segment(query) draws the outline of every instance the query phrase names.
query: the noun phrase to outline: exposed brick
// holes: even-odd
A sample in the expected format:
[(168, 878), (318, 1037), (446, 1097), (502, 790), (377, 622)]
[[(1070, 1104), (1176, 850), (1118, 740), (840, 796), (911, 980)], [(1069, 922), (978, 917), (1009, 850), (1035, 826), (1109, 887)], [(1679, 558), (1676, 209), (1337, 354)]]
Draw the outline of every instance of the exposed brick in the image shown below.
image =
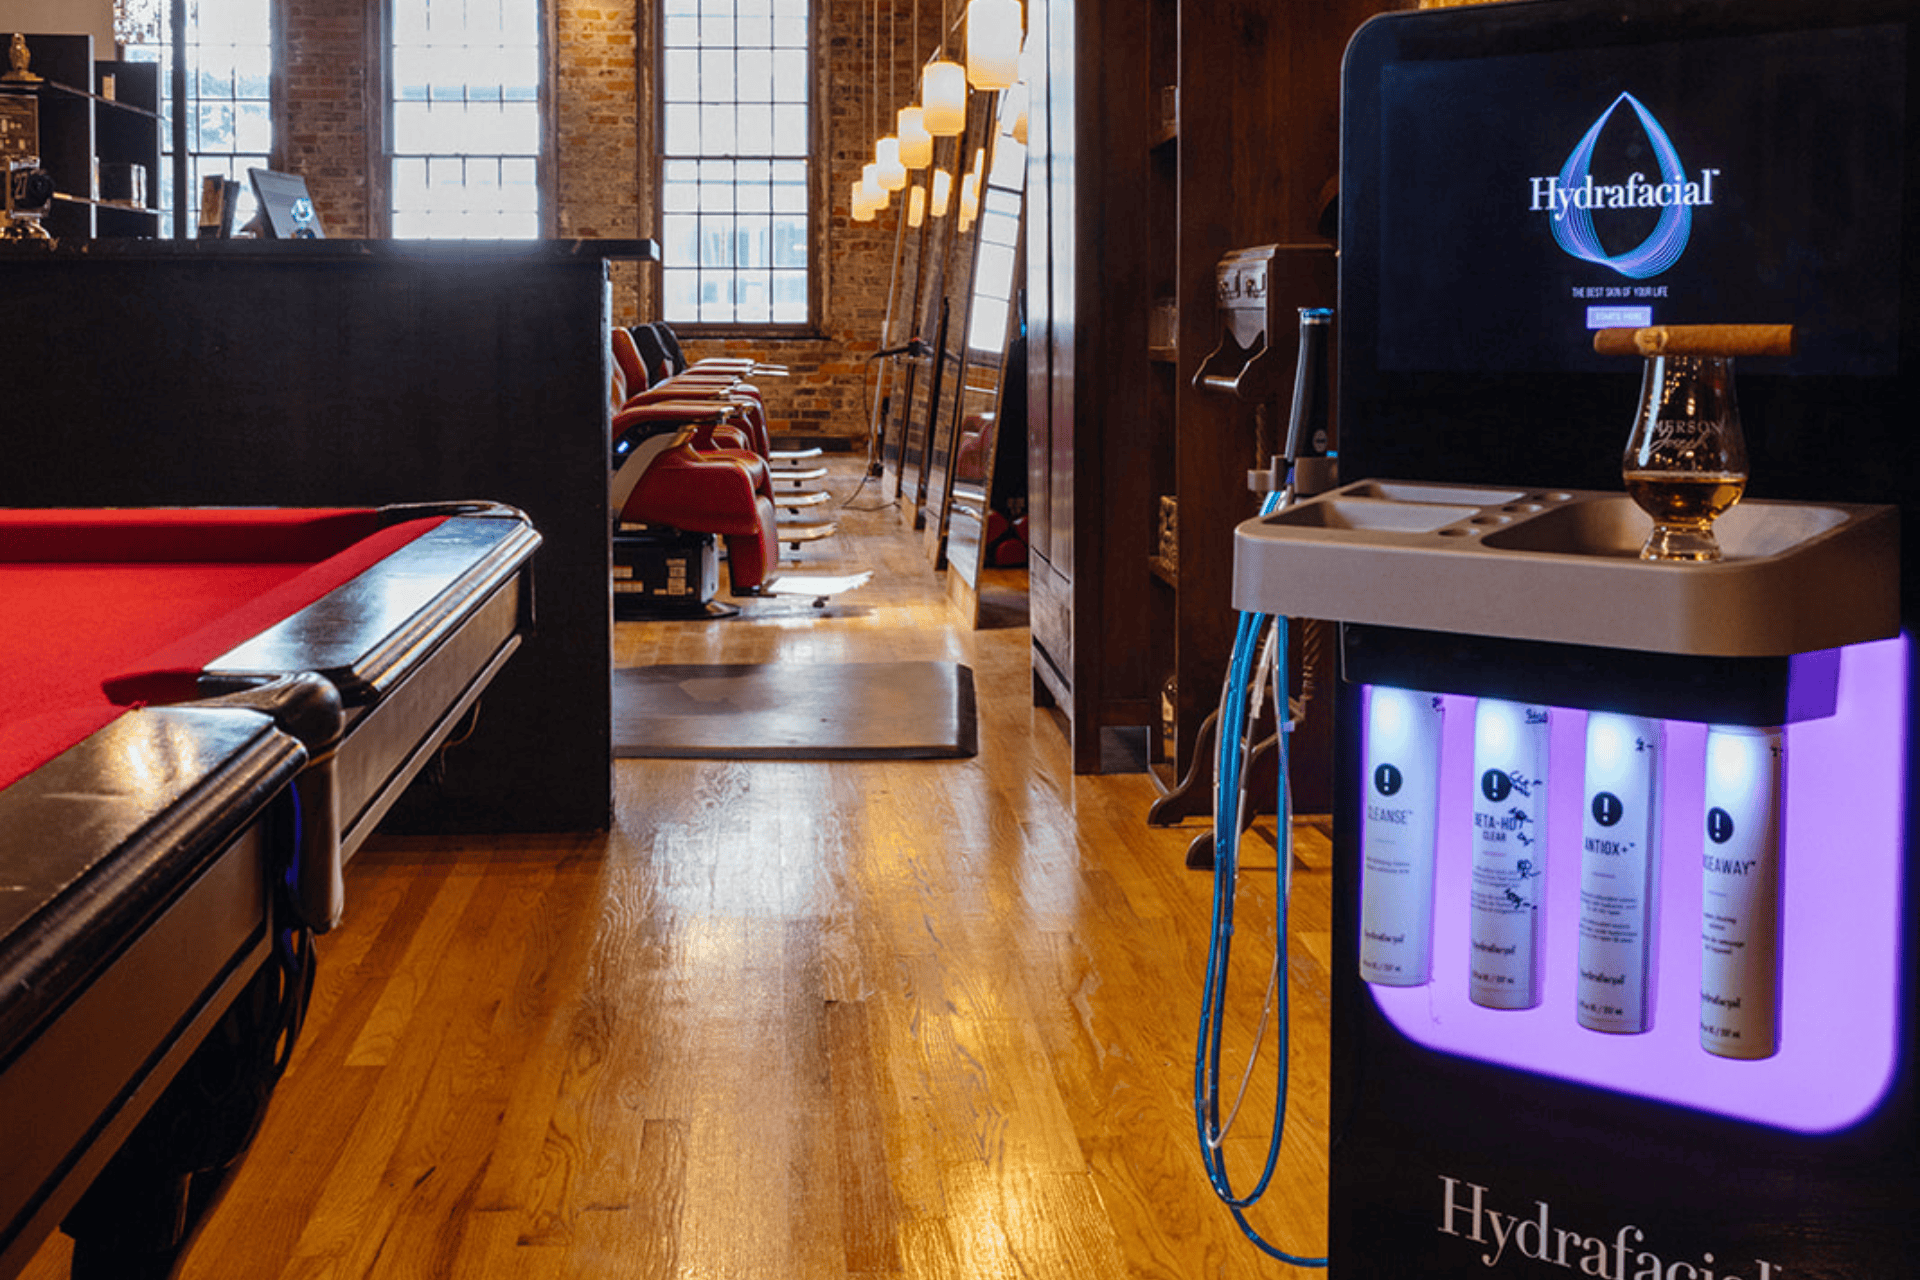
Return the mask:
[[(875, 72), (872, 10), (840, 0), (816, 0), (822, 16), (816, 47), (829, 51), (835, 66), (817, 82), (831, 86), (817, 106), (824, 116), (824, 226), (815, 248), (821, 280), (819, 336), (800, 340), (689, 343), (690, 353), (747, 353), (790, 367), (792, 377), (761, 382), (773, 424), (804, 424), (809, 434), (865, 435), (873, 366), (864, 358), (879, 347), (892, 279), (900, 198), (869, 225), (851, 223), (846, 190), (870, 157), (876, 122), (888, 133), (895, 109), (912, 99), (918, 67), (932, 41), (941, 5), (921, 0), (920, 49), (913, 48), (913, 0), (891, 0), (899, 11), (879, 14), (880, 58)], [(650, 64), (657, 22), (653, 0), (558, 0), (553, 6), (553, 153), (548, 162), (555, 232), (563, 236), (626, 238), (654, 234), (653, 165), (640, 149), (654, 129), (654, 78)], [(284, 95), (289, 117), (276, 162), (307, 176), (333, 235), (368, 236), (383, 223), (371, 202), (384, 187), (380, 142), (370, 129), (382, 77), (363, 61), (379, 6), (342, 0), (293, 0), (284, 6)], [(624, 262), (613, 269), (615, 320), (628, 324), (656, 315), (652, 270)]]

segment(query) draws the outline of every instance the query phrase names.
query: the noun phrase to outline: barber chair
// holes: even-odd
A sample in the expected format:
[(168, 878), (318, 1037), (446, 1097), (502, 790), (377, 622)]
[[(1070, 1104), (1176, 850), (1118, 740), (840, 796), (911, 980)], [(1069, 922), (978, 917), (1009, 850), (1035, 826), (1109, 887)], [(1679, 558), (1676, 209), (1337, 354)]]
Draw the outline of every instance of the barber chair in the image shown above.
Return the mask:
[(658, 356), (657, 342), (637, 340), (635, 336), (642, 331), (614, 328), (611, 339), (614, 368), (610, 399), (616, 412), (640, 405), (669, 401), (731, 406), (726, 421), (718, 426), (715, 436), (728, 446), (748, 449), (766, 457), (768, 438), (763, 406), (753, 388), (732, 379), (682, 378), (664, 374), (665, 364)]
[(656, 606), (706, 610), (718, 584), (712, 538), (725, 540), (733, 595), (756, 595), (769, 581), (778, 556), (779, 536), (763, 458), (752, 452), (719, 447), (711, 432), (720, 413), (704, 405), (707, 417), (689, 422), (688, 417), (704, 407), (686, 402), (631, 406), (615, 416), (610, 497), (614, 520), (615, 597)]
[[(663, 368), (668, 379), (693, 378), (716, 380), (732, 376), (744, 382), (755, 376), (788, 376), (784, 366), (762, 364), (749, 358), (713, 357), (689, 364), (670, 326), (662, 321), (636, 327), (633, 336), (649, 367)], [(774, 450), (769, 447), (767, 455), (776, 472), (776, 478), (798, 484), (820, 479), (825, 475), (825, 469), (797, 465), (821, 456), (822, 450), (816, 447), (798, 450)], [(745, 392), (759, 400), (759, 390), (748, 383)]]

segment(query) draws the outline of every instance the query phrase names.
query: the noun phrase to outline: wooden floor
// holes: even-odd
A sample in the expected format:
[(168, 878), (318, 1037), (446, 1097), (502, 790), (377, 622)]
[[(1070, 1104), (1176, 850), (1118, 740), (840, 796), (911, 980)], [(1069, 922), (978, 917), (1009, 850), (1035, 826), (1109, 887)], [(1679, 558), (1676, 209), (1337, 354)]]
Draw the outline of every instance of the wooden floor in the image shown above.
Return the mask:
[[(980, 696), (980, 753), (966, 761), (827, 763), (619, 762), (616, 829), (603, 835), (470, 842), (375, 838), (350, 868), (347, 923), (323, 940), (315, 1011), (261, 1136), (183, 1268), (187, 1278), (370, 1277), (1000, 1278), (1245, 1277), (1289, 1274), (1243, 1238), (1205, 1183), (1193, 1130), (1193, 1047), (1212, 880), (1182, 865), (1193, 830), (1151, 830), (1143, 823), (1154, 785), (1144, 772), (1073, 777), (1061, 724), (1031, 706), (1022, 576), (1001, 571), (989, 588), (989, 630), (957, 629), (919, 542), (897, 510), (879, 510), (875, 481), (842, 514), (842, 536), (801, 550), (799, 570), (875, 569), (873, 584), (819, 611), (804, 601), (752, 601), (731, 621), (618, 624), (617, 662), (953, 660), (973, 667)], [(1328, 848), (1318, 827), (1302, 823), (1294, 883), (1292, 1116), (1280, 1176), (1253, 1220), (1286, 1248), (1324, 1250)], [(1270, 956), (1274, 842), (1270, 826), (1249, 837), (1230, 1061), (1250, 1039)], [(1244, 1183), (1263, 1154), (1274, 1081), (1268, 1053), (1228, 1147)], [(829, 484), (844, 499), (861, 479), (858, 462), (840, 462)], [(56, 1239), (27, 1274), (61, 1275), (65, 1248)]]

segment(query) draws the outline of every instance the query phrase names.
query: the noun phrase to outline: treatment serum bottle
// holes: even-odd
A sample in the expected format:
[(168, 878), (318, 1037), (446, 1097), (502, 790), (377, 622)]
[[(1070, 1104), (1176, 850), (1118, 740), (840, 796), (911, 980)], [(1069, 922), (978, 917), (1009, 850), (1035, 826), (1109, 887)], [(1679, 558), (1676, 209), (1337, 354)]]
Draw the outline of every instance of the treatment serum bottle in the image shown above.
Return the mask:
[(1577, 1019), (1581, 1026), (1608, 1033), (1640, 1033), (1651, 1027), (1651, 923), (1659, 919), (1651, 896), (1657, 880), (1658, 804), (1662, 725), (1654, 719), (1596, 712), (1587, 721), (1576, 997)]
[(1703, 863), (1701, 1000), (1700, 1032), (1702, 1046), (1712, 1054), (1735, 1059), (1763, 1059), (1777, 1052), (1780, 977), (1781, 845), (1784, 828), (1785, 737), (1780, 729), (1711, 726), (1706, 739)]
[(1365, 981), (1392, 986), (1418, 986), (1430, 980), (1437, 802), (1443, 703), (1437, 695), (1375, 685), (1368, 694), (1364, 756), (1366, 770), (1362, 846), (1360, 972)]
[(1475, 725), (1473, 822), (1470, 893), (1470, 1000), (1495, 1009), (1528, 1009), (1540, 1002), (1540, 915), (1544, 895), (1546, 790), (1549, 715), (1547, 707), (1483, 698), (1477, 704)]

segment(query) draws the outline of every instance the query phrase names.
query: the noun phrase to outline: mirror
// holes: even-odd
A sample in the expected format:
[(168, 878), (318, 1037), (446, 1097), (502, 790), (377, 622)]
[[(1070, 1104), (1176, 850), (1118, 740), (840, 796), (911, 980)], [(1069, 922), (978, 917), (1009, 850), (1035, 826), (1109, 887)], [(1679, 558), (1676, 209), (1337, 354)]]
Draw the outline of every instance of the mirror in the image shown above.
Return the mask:
[[(868, 475), (884, 476), (882, 488), (897, 497), (902, 463), (904, 412), (899, 407), (910, 390), (912, 368), (907, 355), (889, 355), (917, 336), (919, 261), (925, 238), (925, 226), (910, 228), (906, 216), (897, 220), (896, 246), (886, 315), (878, 354), (873, 359), (869, 436)], [(924, 188), (924, 175), (914, 174), (908, 193), (917, 185)]]
[(981, 179), (980, 213), (960, 348), (964, 355), (949, 427), (951, 467), (945, 471), (933, 559), (951, 567), (950, 593), (974, 626), (978, 624), (980, 580), (1001, 530), (995, 528), (1024, 497), (1024, 457), (1010, 467), (995, 466), (1005, 436), (1024, 437), (1025, 371), (1019, 283), (1024, 279), (1025, 114), (1027, 94), (1023, 83), (1000, 95), (996, 122)]
[[(941, 357), (957, 340), (954, 335), (964, 303), (964, 292), (956, 299), (956, 275), (965, 276), (971, 267), (972, 225), (962, 231), (959, 218), (963, 159), (977, 148), (987, 126), (990, 95), (975, 94), (969, 104), (966, 128), (960, 137), (935, 139), (934, 169), (949, 174), (945, 214), (936, 214), (937, 204), (930, 205), (918, 258), (916, 329), (932, 350), (928, 359), (909, 362), (904, 388), (894, 402), (902, 415), (900, 460), (897, 472), (889, 477), (892, 498), (911, 501), (915, 528), (924, 527), (937, 425), (943, 420), (941, 406), (950, 403), (951, 385), (959, 365)], [(935, 181), (935, 171), (929, 170), (929, 182)]]

